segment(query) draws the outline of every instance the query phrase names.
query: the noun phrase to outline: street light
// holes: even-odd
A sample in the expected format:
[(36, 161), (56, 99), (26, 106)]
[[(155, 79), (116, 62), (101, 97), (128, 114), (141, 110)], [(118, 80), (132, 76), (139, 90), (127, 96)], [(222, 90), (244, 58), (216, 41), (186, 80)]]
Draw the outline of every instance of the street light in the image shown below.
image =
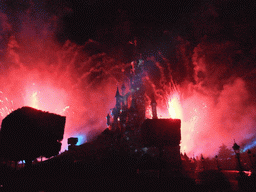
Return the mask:
[(234, 145), (232, 147), (236, 155), (236, 156), (238, 163), (238, 169), (239, 173), (241, 176), (244, 175), (243, 169), (240, 161), (240, 149), (239, 151), (240, 147), (237, 143), (234, 143)]
[(234, 143), (234, 145), (232, 147), (236, 154), (240, 154), (240, 150), (239, 152), (240, 146), (236, 143)]
[(220, 172), (221, 169), (219, 165), (218, 158), (217, 154), (215, 157), (216, 160), (217, 168)]

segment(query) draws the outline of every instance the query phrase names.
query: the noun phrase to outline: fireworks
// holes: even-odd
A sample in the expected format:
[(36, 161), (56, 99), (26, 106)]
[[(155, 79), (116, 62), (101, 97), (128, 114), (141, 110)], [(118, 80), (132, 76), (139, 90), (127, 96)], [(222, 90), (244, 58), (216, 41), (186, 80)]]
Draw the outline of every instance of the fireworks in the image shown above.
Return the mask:
[(12, 112), (14, 110), (13, 107), (13, 102), (12, 100), (8, 100), (8, 98), (4, 96), (4, 94), (1, 90), (0, 92), (0, 111), (1, 119), (2, 119)]
[(66, 100), (66, 93), (57, 88), (50, 86), (37, 86), (34, 82), (33, 85), (29, 87), (26, 87), (26, 94), (24, 100), (24, 105), (28, 106), (45, 111), (47, 111), (58, 114), (63, 115), (66, 113), (70, 106), (65, 106)]
[(168, 105), (168, 111), (171, 118), (175, 118), (182, 119), (182, 108), (179, 97), (178, 93), (174, 93), (170, 99), (169, 98)]
[[(122, 46), (116, 45), (111, 46), (111, 39), (107, 41), (109, 50), (103, 49), (104, 45), (94, 40), (88, 40), (82, 46), (65, 39), (61, 41), (56, 40), (56, 32), (61, 33), (61, 27), (57, 16), (39, 8), (44, 6), (28, 6), (25, 11), (17, 13), (16, 8), (12, 13), (12, 7), (5, 13), (1, 11), (0, 79), (0, 114), (2, 119), (12, 111), (23, 106), (30, 106), (41, 110), (59, 114), (67, 117), (64, 138), (80, 135), (84, 137), (83, 142), (91, 130), (103, 131), (106, 127), (106, 122), (105, 118), (109, 111), (115, 104), (116, 85), (129, 84), (129, 76), (131, 68), (131, 50), (127, 34), (122, 42)], [(150, 98), (154, 93), (157, 104), (158, 118), (181, 118), (181, 149), (189, 155), (196, 154), (215, 155), (222, 143), (231, 147), (235, 138), (238, 143), (246, 139), (250, 143), (254, 143), (255, 139), (255, 96), (249, 91), (255, 91), (254, 86), (255, 67), (249, 63), (255, 63), (255, 50), (245, 50), (248, 54), (243, 54), (243, 47), (239, 46), (240, 42), (236, 43), (229, 40), (220, 40), (216, 41), (207, 36), (189, 41), (193, 37), (185, 38), (171, 31), (165, 31), (161, 40), (155, 44), (158, 46), (147, 52), (147, 45), (148, 40), (141, 44), (142, 54), (146, 76), (143, 80), (146, 88), (146, 117), (151, 118)], [(68, 146), (63, 142), (63, 150)], [(249, 79), (245, 76), (250, 73)], [(109, 34), (104, 36), (108, 37), (113, 35)], [(195, 30), (193, 34), (199, 34)]]

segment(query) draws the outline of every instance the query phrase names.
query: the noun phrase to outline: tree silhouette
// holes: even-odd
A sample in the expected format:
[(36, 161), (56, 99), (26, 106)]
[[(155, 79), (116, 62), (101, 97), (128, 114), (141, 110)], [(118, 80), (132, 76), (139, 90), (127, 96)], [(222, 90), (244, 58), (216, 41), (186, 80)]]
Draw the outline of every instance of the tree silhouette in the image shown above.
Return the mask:
[(233, 154), (233, 152), (230, 148), (229, 150), (225, 144), (223, 144), (219, 147), (218, 158), (222, 159), (226, 159), (230, 158)]

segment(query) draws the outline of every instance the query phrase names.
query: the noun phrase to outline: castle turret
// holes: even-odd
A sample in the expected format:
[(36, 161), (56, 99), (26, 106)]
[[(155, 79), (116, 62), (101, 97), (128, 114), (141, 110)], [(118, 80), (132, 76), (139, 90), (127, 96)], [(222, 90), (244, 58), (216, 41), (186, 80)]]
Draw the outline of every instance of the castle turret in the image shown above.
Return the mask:
[(115, 94), (116, 100), (116, 109), (119, 110), (121, 109), (121, 95), (120, 95), (118, 87), (117, 86), (116, 96)]
[(129, 126), (133, 129), (137, 126), (139, 122), (138, 121), (138, 110), (137, 110), (138, 108), (136, 102), (137, 101), (133, 98), (132, 97), (131, 105), (130, 105), (128, 118)]
[(124, 84), (123, 83), (121, 88), (122, 94), (122, 100), (121, 98), (122, 102), (122, 110), (125, 110), (127, 103), (125, 93), (126, 88)]
[(121, 110), (121, 102), (122, 96), (120, 95), (118, 87), (117, 86), (116, 96), (115, 94), (116, 100), (116, 104), (115, 108), (113, 108), (112, 112), (113, 118), (114, 122), (113, 120), (112, 129), (114, 130), (119, 129), (120, 114)]
[(152, 119), (158, 119), (157, 114), (156, 104), (157, 105), (154, 95), (151, 101), (152, 113)]
[(107, 124), (109, 127), (110, 123), (110, 115), (108, 114), (106, 118), (107, 118)]
[(133, 61), (132, 64), (132, 72), (130, 76), (130, 90), (132, 98), (132, 100), (134, 100), (136, 104), (136, 111), (138, 111), (138, 120), (141, 124), (145, 119), (145, 87), (143, 82), (144, 74), (145, 76), (144, 72), (143, 67), (144, 69), (144, 61), (141, 59), (137, 60), (139, 61)]
[(121, 88), (122, 92), (122, 96), (126, 95), (125, 94), (125, 90), (126, 88), (124, 84), (123, 83)]

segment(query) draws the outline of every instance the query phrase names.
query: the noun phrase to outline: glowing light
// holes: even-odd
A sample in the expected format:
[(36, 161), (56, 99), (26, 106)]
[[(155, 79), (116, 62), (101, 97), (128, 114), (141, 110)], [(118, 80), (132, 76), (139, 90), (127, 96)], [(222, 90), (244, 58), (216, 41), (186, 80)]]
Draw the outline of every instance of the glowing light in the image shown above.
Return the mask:
[(69, 106), (67, 106), (63, 109), (63, 113), (64, 112), (71, 107)]
[(168, 104), (168, 111), (171, 118), (181, 118), (182, 116), (182, 109), (179, 97), (179, 96), (176, 92), (176, 95), (175, 93), (169, 101)]
[(31, 97), (31, 107), (38, 109), (38, 105), (37, 92), (34, 92)]
[[(182, 100), (178, 90), (171, 95), (169, 97), (167, 105), (168, 110), (167, 112), (158, 108), (158, 116), (162, 118), (175, 118), (181, 120), (181, 151), (186, 151), (187, 155), (192, 155), (193, 153), (200, 154), (198, 144), (194, 142), (196, 137), (197, 139), (200, 132), (201, 135), (202, 126), (207, 127), (205, 124), (205, 120), (208, 116), (208, 101), (203, 99), (203, 97), (189, 97)], [(161, 101), (157, 101), (157, 103), (161, 103)]]
[(78, 138), (78, 141), (76, 145), (80, 145), (84, 143), (85, 141), (86, 143), (86, 136), (84, 135), (77, 135), (79, 136), (74, 136)]
[(48, 86), (44, 85), (37, 85), (33, 82), (32, 86), (27, 86), (26, 89), (26, 95), (24, 99), (25, 101), (25, 105), (28, 106), (45, 111), (48, 111), (53, 113), (62, 114), (67, 111), (66, 110), (70, 108), (70, 107), (65, 104), (67, 95), (65, 91), (56, 88), (49, 85)]
[(256, 146), (256, 140), (253, 141), (253, 142), (249, 144), (244, 147), (243, 152), (247, 151), (247, 150), (252, 148)]
[(5, 117), (13, 111), (13, 101), (8, 99), (6, 96), (5, 98), (2, 91), (0, 91), (0, 106), (1, 106), (0, 110), (0, 114), (3, 119)]

